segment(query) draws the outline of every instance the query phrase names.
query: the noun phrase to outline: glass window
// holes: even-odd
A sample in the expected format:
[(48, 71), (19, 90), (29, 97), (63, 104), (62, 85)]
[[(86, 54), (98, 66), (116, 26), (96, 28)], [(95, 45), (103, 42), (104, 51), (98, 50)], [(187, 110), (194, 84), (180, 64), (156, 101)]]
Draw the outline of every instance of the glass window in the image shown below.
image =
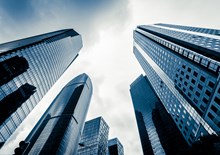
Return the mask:
[(206, 89), (205, 94), (209, 96), (211, 95), (211, 92), (208, 90), (207, 91)]
[(201, 91), (203, 88), (204, 87), (200, 84), (198, 84), (198, 87)]
[(214, 101), (219, 105), (220, 105), (220, 98), (216, 97), (215, 97)]
[(213, 88), (215, 84), (211, 81), (209, 81), (208, 86), (212, 88)]
[(212, 120), (214, 119), (214, 116), (210, 113), (208, 113), (208, 117)]
[(205, 77), (203, 76), (201, 76), (200, 79), (202, 82), (205, 82)]
[(198, 101), (196, 98), (195, 98), (193, 99), (194, 103), (196, 103), (197, 105)]
[(211, 108), (216, 114), (218, 110), (215, 106), (213, 106), (212, 104)]
[(195, 71), (194, 70), (193, 74), (196, 78), (198, 75), (199, 74)]
[(196, 94), (199, 98), (200, 94), (198, 91), (197, 92), (196, 90)]
[(191, 72), (191, 68), (188, 68), (187, 71), (190, 72)]

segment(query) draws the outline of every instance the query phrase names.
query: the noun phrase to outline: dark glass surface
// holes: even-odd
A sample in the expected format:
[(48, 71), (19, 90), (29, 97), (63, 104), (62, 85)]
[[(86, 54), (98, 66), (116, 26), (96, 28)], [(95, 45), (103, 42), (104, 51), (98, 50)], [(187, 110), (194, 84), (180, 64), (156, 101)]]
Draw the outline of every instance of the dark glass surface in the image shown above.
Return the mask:
[(156, 25), (163, 26), (171, 28), (175, 28), (179, 29), (184, 30), (195, 32), (203, 33), (208, 34), (218, 35), (219, 37), (220, 33), (220, 30), (215, 29), (203, 28), (198, 27), (186, 26), (178, 25), (168, 24), (160, 23), (158, 24), (154, 24)]
[[(51, 32), (35, 36), (27, 38), (17, 40), (1, 44), (0, 45), (0, 57), (2, 53), (3, 54), (6, 54), (4, 53), (11, 52), (13, 50), (17, 50), (26, 46), (29, 46), (51, 38), (52, 39), (55, 41), (59, 39), (61, 39), (69, 36), (74, 37), (72, 36), (80, 35), (75, 31), (72, 30), (74, 29), (63, 29), (65, 30), (60, 30), (53, 32)], [(54, 39), (55, 35), (57, 37)], [(63, 37), (60, 37), (61, 36)]]
[(15, 111), (20, 107), (22, 103), (29, 99), (31, 95), (33, 95), (36, 91), (36, 87), (31, 85), (27, 83), (20, 87), (15, 91), (4, 98), (0, 102), (0, 107), (1, 105), (0, 112), (0, 124), (2, 124), (6, 118), (7, 118)]
[(149, 139), (147, 131), (145, 125), (142, 114), (141, 112), (135, 111), (135, 114), (138, 127), (139, 135), (141, 142), (143, 153), (145, 155), (154, 155), (152, 148), (151, 143)]
[(16, 56), (11, 58), (10, 58), (1, 62), (0, 63), (0, 86), (7, 83), (8, 82), (17, 76), (25, 72), (29, 67), (28, 62), (24, 57), (20, 57)]
[(80, 143), (84, 144), (84, 146), (80, 146), (78, 149), (78, 151), (77, 155), (82, 155), (95, 154), (106, 155), (107, 153), (108, 141), (109, 127), (102, 117), (98, 117), (98, 118), (93, 119), (86, 122), (80, 139)]
[[(181, 149), (186, 148), (187, 144), (181, 134), (176, 125), (171, 117), (167, 112), (162, 103), (157, 96), (147, 78), (141, 75), (131, 84), (131, 88), (130, 90), (134, 107), (136, 119), (138, 127), (141, 142), (144, 155), (153, 154), (165, 154), (172, 155), (177, 153)], [(160, 82), (160, 86), (164, 84)]]
[(108, 141), (108, 155), (124, 155), (124, 151), (123, 146), (119, 140), (117, 139), (119, 138), (114, 138), (109, 140)]
[[(9, 109), (10, 113), (7, 117), (1, 118), (0, 133), (0, 142), (5, 142), (13, 133), (16, 129), (39, 102), (42, 98), (75, 59), (77, 57), (78, 53), (82, 46), (82, 42), (81, 37), (78, 33), (71, 29), (65, 29), (67, 30), (62, 30), (48, 33), (32, 37), (14, 41), (6, 43), (0, 45), (0, 101), (5, 103), (5, 105), (13, 107), (13, 109)], [(23, 85), (27, 83), (35, 87), (37, 91), (28, 98), (28, 96), (24, 97), (24, 99), (17, 101), (13, 101), (7, 98), (11, 95)]]
[[(149, 26), (139, 26), (137, 27), (145, 31), (160, 37), (169, 41), (187, 48), (193, 51), (195, 51), (201, 54), (211, 58), (215, 60), (220, 61), (219, 49), (217, 50), (213, 48), (210, 48), (206, 45), (208, 45), (208, 41), (204, 43), (204, 45), (198, 45), (194, 42), (189, 42), (189, 39), (192, 38), (204, 38), (204, 37), (197, 35), (190, 34), (176, 31), (174, 30), (164, 30), (160, 28)], [(207, 39), (208, 40), (210, 38), (206, 37)], [(186, 37), (181, 37), (184, 36)], [(172, 34), (174, 35), (171, 35)]]
[[(213, 134), (218, 134), (220, 130), (219, 125), (219, 118), (220, 114), (218, 110), (213, 109), (213, 105), (218, 109), (220, 108), (217, 100), (215, 99), (220, 97), (217, 91), (220, 87), (220, 83), (218, 82), (220, 65), (219, 60), (219, 54), (220, 50), (219, 46), (220, 40), (218, 36), (210, 35), (214, 30), (200, 28), (196, 29), (185, 26), (160, 25), (156, 24), (157, 25), (139, 26), (134, 30), (134, 53), (152, 86), (166, 110), (170, 115), (187, 143), (190, 145), (202, 135)], [(170, 29), (170, 27), (174, 28), (176, 29)]]
[(118, 150), (117, 145), (113, 145), (108, 147), (109, 151), (109, 154), (112, 155), (118, 155)]
[(82, 86), (77, 87), (74, 91), (67, 104), (61, 115), (67, 115), (64, 117), (60, 117), (50, 134), (50, 135), (44, 145), (40, 153), (40, 154), (44, 155), (45, 154), (56, 154), (57, 150), (58, 149), (67, 128), (72, 118), (72, 116), (71, 116), (74, 112), (76, 106), (79, 98), (83, 89), (84, 85), (80, 85)]
[(171, 117), (170, 114), (168, 114), (162, 103), (158, 102), (156, 103), (155, 104), (155, 109), (153, 109), (152, 114), (153, 121), (155, 125), (157, 132), (160, 138), (161, 143), (167, 155), (174, 155), (178, 153), (179, 151), (184, 149), (188, 147), (188, 146), (186, 142), (181, 134), (178, 129)]
[(92, 93), (92, 86), (91, 81), (86, 74), (81, 74), (68, 83), (61, 91), (54, 100), (41, 118), (28, 136), (24, 141), (29, 144), (24, 153), (25, 154), (43, 154), (41, 155), (49, 154), (66, 155), (75, 154), (77, 150), (78, 145), (81, 131), (85, 120), (89, 105)]

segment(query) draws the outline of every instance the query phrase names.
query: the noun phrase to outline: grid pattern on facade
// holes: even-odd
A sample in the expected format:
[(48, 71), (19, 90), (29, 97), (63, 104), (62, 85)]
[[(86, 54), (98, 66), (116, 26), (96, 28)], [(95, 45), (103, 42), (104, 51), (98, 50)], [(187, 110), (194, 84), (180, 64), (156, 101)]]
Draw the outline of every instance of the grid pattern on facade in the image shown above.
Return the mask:
[[(68, 35), (57, 40), (51, 41), (53, 38), (39, 42), (35, 44), (33, 42), (30, 46), (26, 46), (13, 51), (1, 53), (0, 62), (3, 62), (9, 59), (16, 57), (24, 58), (28, 64), (28, 69), (21, 74), (17, 75), (11, 80), (1, 86), (0, 87), (0, 100), (2, 101), (8, 96), (17, 90), (26, 83), (35, 87), (36, 87), (36, 92), (29, 97), (20, 107), (16, 107), (15, 111), (0, 125), (0, 142), (6, 141), (9, 137), (21, 123), (25, 118), (41, 99), (56, 81), (63, 73), (71, 63), (76, 57), (79, 50), (82, 47), (81, 38), (79, 35), (72, 37)], [(19, 100), (18, 96), (16, 100)], [(4, 45), (4, 49), (6, 48)], [(81, 44), (74, 44), (79, 43)], [(57, 33), (54, 34), (57, 35)]]
[(215, 39), (201, 36), (195, 35), (189, 33), (185, 33), (177, 31), (166, 29), (159, 28), (156, 26), (149, 26), (151, 25), (145, 26), (146, 25), (142, 26), (141, 27), (151, 31), (156, 32), (160, 34), (162, 34), (169, 37), (177, 39), (194, 45), (197, 46), (203, 47), (203, 48), (218, 52), (219, 54), (220, 50), (220, 41), (219, 39)]
[[(182, 133), (189, 144), (193, 142), (198, 135), (203, 134), (211, 133), (215, 133), (210, 127), (198, 114), (192, 107), (187, 104), (189, 104), (179, 92), (175, 89), (174, 84), (160, 68), (156, 67), (152, 59), (145, 57), (142, 56), (138, 51), (142, 50), (141, 49), (137, 50), (138, 49), (134, 48), (134, 52), (137, 58), (148, 77), (157, 94), (163, 103), (165, 107), (171, 115), (175, 121), (178, 126), (179, 129)], [(200, 130), (200, 128), (204, 128), (206, 130)], [(150, 66), (149, 62), (153, 62)], [(153, 69), (151, 65), (155, 66)], [(186, 128), (185, 130), (185, 126), (189, 129), (187, 130)], [(199, 132), (202, 131), (202, 133)], [(136, 43), (135, 46), (136, 48)]]
[(152, 40), (165, 47), (171, 50), (177, 54), (182, 56), (189, 60), (194, 62), (198, 64), (203, 67), (207, 68), (208, 70), (213, 71), (218, 74), (218, 73), (220, 69), (220, 62), (215, 60), (211, 59), (208, 57), (199, 53), (193, 51), (184, 47), (174, 43), (162, 38), (137, 28), (136, 31), (147, 37)]
[(76, 154), (81, 155), (94, 154), (105, 155), (107, 154), (108, 138), (109, 131), (109, 127), (102, 117), (99, 117), (92, 120), (86, 122), (84, 127), (82, 135), (81, 134), (80, 144), (82, 144), (78, 149), (78, 153)]
[(210, 73), (208, 73), (203, 70), (201, 70), (201, 67), (194, 65), (193, 64), (177, 55), (168, 49), (159, 45), (158, 45), (154, 42), (137, 33), (137, 34), (134, 35), (134, 39), (138, 41), (141, 47), (148, 51), (149, 56), (156, 62), (159, 66), (174, 82), (180, 93), (184, 94), (186, 99), (195, 107), (197, 107), (197, 111), (202, 115), (203, 115), (207, 108), (210, 101), (210, 97), (214, 90), (214, 88), (216, 81), (216, 76)]
[(199, 28), (181, 26), (166, 24), (156, 24), (154, 25), (144, 25), (138, 26), (134, 32), (134, 53), (145, 72), (154, 89), (164, 105), (166, 109), (171, 115), (185, 139), (190, 144), (202, 135), (219, 133), (220, 129), (220, 119), (219, 102), (220, 104), (219, 89), (220, 85), (219, 80), (219, 68), (220, 64), (219, 59), (219, 49), (220, 39), (218, 35), (219, 30)]
[[(201, 75), (200, 73), (205, 69), (199, 68), (195, 70), (195, 67), (188, 66), (188, 63), (187, 65), (183, 65), (181, 66), (183, 67), (179, 68), (184, 70), (179, 70), (179, 73), (175, 75), (177, 79), (174, 80), (175, 84), (177, 81), (177, 87), (182, 87), (183, 92), (185, 92), (185, 98), (189, 98), (191, 101), (191, 103), (197, 104), (197, 111), (201, 114), (205, 112), (206, 112), (205, 120), (210, 124), (215, 131), (219, 132), (219, 120), (218, 116), (219, 116), (218, 112), (216, 109), (217, 105), (213, 101), (214, 99), (218, 102), (218, 98), (215, 99), (212, 94), (216, 94), (217, 89), (216, 88), (219, 84), (220, 83), (216, 83), (217, 76), (219, 75), (218, 71), (219, 66), (219, 62), (194, 52), (170, 42), (167, 41), (151, 34), (150, 34), (143, 31), (141, 33), (167, 48), (171, 50), (176, 53), (180, 54), (185, 57), (189, 60), (193, 60), (193, 61), (206, 67), (210, 70), (215, 71), (214, 78), (207, 78), (207, 74), (204, 71)], [(201, 133), (202, 136), (205, 130), (205, 129)], [(215, 104), (215, 105), (211, 106), (209, 106), (213, 104)], [(140, 32), (140, 30), (137, 31)], [(185, 86), (188, 85), (187, 87)], [(187, 122), (189, 125), (188, 121)]]
[(175, 25), (160, 23), (158, 24), (154, 24), (157, 25), (167, 27), (180, 29), (190, 31), (202, 33), (208, 34), (219, 35), (220, 37), (220, 30), (205, 28), (194, 27), (190, 26)]
[[(146, 63), (144, 58), (137, 52), (135, 52), (135, 54), (142, 67), (144, 68), (146, 74), (154, 89), (160, 98), (168, 112), (170, 113), (180, 131), (185, 133), (184, 137), (188, 143), (191, 143), (193, 140), (195, 136), (196, 132), (199, 128), (199, 123), (191, 117), (189, 113), (185, 110), (181, 104), (178, 105), (178, 101), (172, 93), (167, 86), (160, 82), (162, 81), (158, 75), (156, 74), (154, 70), (150, 68), (150, 65)], [(191, 137), (190, 136), (190, 132), (192, 132)], [(185, 132), (185, 127), (187, 128)]]
[(217, 132), (220, 132), (220, 85), (219, 83), (214, 94), (212, 98), (212, 100), (208, 110), (207, 110), (208, 112), (206, 113), (206, 117), (209, 123), (212, 124)]

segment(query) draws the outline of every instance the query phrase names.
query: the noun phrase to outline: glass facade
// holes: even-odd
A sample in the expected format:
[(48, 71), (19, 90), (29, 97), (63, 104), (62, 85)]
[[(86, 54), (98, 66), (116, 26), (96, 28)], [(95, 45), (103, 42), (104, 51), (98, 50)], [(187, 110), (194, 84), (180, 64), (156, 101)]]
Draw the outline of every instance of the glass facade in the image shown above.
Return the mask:
[(177, 154), (179, 150), (187, 146), (187, 144), (177, 128), (171, 117), (168, 113), (154, 91), (150, 83), (147, 78), (141, 75), (132, 83), (130, 87), (130, 91), (134, 108), (137, 123), (143, 151), (143, 154), (171, 154)]
[(28, 145), (23, 154), (50, 154), (65, 155), (76, 154), (77, 149), (80, 137), (80, 134), (85, 120), (92, 94), (92, 84), (90, 78), (85, 74), (81, 74), (68, 83), (61, 91), (41, 118), (37, 124), (25, 140)]
[(36, 36), (6, 43), (0, 45), (0, 115), (0, 144), (3, 145), (4, 143), (16, 129), (42, 98), (51, 87), (63, 73), (77, 56), (79, 51), (82, 46), (82, 42), (81, 37), (78, 33), (71, 29), (67, 29)]
[(208, 34), (219, 35), (220, 37), (220, 30), (213, 29), (203, 28), (189, 26), (175, 25), (160, 23), (159, 24), (155, 24), (155, 25), (167, 27), (171, 28), (175, 28), (177, 29), (190, 31), (194, 32), (198, 32)]
[(81, 137), (80, 141), (77, 155), (89, 155), (87, 154), (96, 155), (106, 155), (107, 153), (108, 145), (108, 141), (109, 127), (102, 117), (97, 117), (99, 118), (96, 118), (86, 122)]
[(119, 140), (117, 139), (119, 138), (113, 138), (115, 139), (110, 139), (108, 142), (108, 155), (124, 155), (124, 151), (123, 146)]
[(137, 59), (144, 70), (148, 79), (157, 95), (163, 104), (167, 111), (172, 117), (188, 144), (191, 144), (201, 136), (208, 134), (217, 134), (220, 130), (220, 113), (218, 109), (220, 109), (220, 92), (219, 88), (220, 86), (219, 82), (220, 54), (219, 56), (220, 37), (218, 34), (219, 30), (207, 30), (203, 28), (198, 28), (164, 24), (157, 24), (153, 25), (144, 25), (138, 26), (134, 32), (134, 53)]

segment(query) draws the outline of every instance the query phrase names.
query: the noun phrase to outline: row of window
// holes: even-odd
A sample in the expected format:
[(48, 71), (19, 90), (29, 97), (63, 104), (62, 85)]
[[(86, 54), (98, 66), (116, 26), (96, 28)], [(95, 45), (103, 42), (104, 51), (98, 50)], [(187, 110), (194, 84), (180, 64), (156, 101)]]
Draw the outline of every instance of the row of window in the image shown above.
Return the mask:
[[(203, 76), (204, 75), (200, 73), (202, 72), (198, 72), (192, 67), (194, 71), (192, 71), (191, 67), (186, 67), (184, 64), (181, 69), (180, 67), (181, 70), (178, 71), (181, 73), (178, 73), (174, 76), (176, 76), (175, 83), (176, 83), (180, 90), (182, 90), (185, 95), (186, 95), (203, 113), (208, 106), (208, 103), (212, 93), (214, 85), (215, 85), (213, 81), (209, 80), (206, 80), (207, 76), (210, 79), (209, 75)], [(207, 83), (208, 81), (208, 85)]]
[[(207, 37), (205, 37), (188, 33), (181, 32), (177, 30), (171, 30), (162, 28), (158, 28), (154, 26), (142, 26), (145, 28), (152, 31), (157, 32), (161, 34), (169, 36), (182, 41), (188, 42), (197, 46), (200, 46), (209, 49), (217, 51), (220, 51), (219, 42), (219, 40)], [(197, 40), (198, 41), (194, 41), (195, 37)]]
[(210, 109), (208, 111), (208, 115), (207, 115), (215, 125), (216, 126), (217, 126), (216, 130), (219, 131), (220, 125), (220, 82), (218, 86), (216, 89), (216, 91), (214, 95), (213, 96), (213, 100), (212, 98)]
[(213, 29), (203, 28), (194, 27), (188, 26), (177, 25), (163, 24), (157, 24), (155, 25), (163, 26), (167, 27), (180, 29), (183, 30), (191, 31), (196, 32), (209, 34), (220, 35), (220, 30)]
[[(185, 103), (186, 101), (182, 99), (179, 95), (179, 93), (175, 91), (175, 87), (174, 89), (171, 87), (174, 87), (173, 84), (168, 82), (170, 86), (168, 87), (170, 88), (166, 87), (169, 85), (162, 84), (161, 85), (160, 79), (161, 78), (156, 75), (161, 74), (160, 77), (164, 76), (161, 72), (154, 64), (152, 64), (155, 68), (154, 67), (154, 71), (149, 64), (152, 61), (147, 58), (146, 56), (146, 58), (142, 55), (142, 51), (141, 54), (134, 47), (134, 52), (138, 60), (145, 71), (146, 74), (148, 78), (158, 95), (161, 100), (168, 111), (175, 114), (178, 110), (177, 105), (174, 109), (173, 103), (179, 103), (179, 105), (183, 104), (184, 107), (185, 108), (179, 111), (187, 110), (186, 114), (178, 118), (178, 120), (189, 120), (189, 116), (190, 116), (194, 119), (192, 119), (193, 122), (189, 124), (195, 124), (193, 125), (200, 123), (206, 128), (209, 133), (214, 132), (207, 125), (202, 118), (197, 115), (199, 114), (195, 112), (189, 105)], [(148, 43), (146, 46), (143, 42), (143, 38), (141, 42), (140, 40), (135, 38), (135, 42), (136, 40), (140, 46), (147, 54), (147, 55), (151, 55), (151, 52), (155, 53), (155, 51), (151, 51), (153, 49), (147, 49), (154, 43)], [(193, 131), (189, 130), (188, 132), (189, 134)], [(189, 138), (184, 136), (188, 142), (187, 138)], [(146, 37), (144, 40), (148, 40)], [(165, 75), (164, 80), (165, 79), (167, 78)], [(195, 130), (196, 131), (198, 127), (198, 125)], [(183, 132), (183, 130), (180, 131)]]
[(197, 63), (202, 65), (202, 66), (206, 67), (212, 71), (217, 72), (218, 72), (220, 68), (220, 63), (216, 61), (206, 57), (202, 55), (192, 51), (183, 47), (168, 41), (159, 37), (153, 35), (149, 33), (139, 29), (137, 29), (137, 31), (155, 41), (164, 46), (165, 46), (173, 51), (174, 51), (179, 54), (180, 54), (185, 57), (191, 60), (192, 60)]
[[(196, 68), (186, 61), (182, 59), (181, 59), (171, 52), (162, 47), (160, 47), (153, 42), (144, 38), (144, 37), (137, 33), (138, 34), (135, 34), (134, 38), (138, 40), (139, 43), (143, 44), (143, 49), (147, 51), (148, 51), (149, 56), (158, 64), (163, 71), (171, 77), (176, 74), (176, 77), (173, 78), (175, 83), (177, 84), (186, 96), (188, 96), (193, 103), (201, 110), (204, 112), (207, 107), (209, 99), (210, 96), (204, 95), (205, 90), (206, 94), (210, 94), (215, 84), (212, 80), (215, 78), (211, 76), (203, 71), (202, 71), (197, 68)], [(179, 65), (183, 67), (179, 68)], [(187, 68), (186, 66), (187, 63)]]
[[(174, 115), (177, 113), (182, 113), (182, 110), (184, 110), (179, 108), (182, 108), (181, 104), (177, 105), (173, 103), (178, 103), (177, 101), (175, 102), (175, 98), (171, 92), (167, 89), (166, 85), (163, 85), (161, 89), (159, 82), (160, 84), (159, 76), (158, 78), (157, 74), (153, 73), (154, 72), (152, 69), (151, 70), (145, 60), (140, 57), (142, 56), (136, 56), (140, 62), (140, 63), (144, 69), (146, 74), (148, 78), (158, 95), (161, 100), (168, 111), (169, 113), (173, 113), (175, 114), (171, 116), (174, 118), (177, 125), (180, 124), (181, 119), (182, 121), (186, 119), (188, 114), (185, 109), (185, 113), (179, 117), (179, 115)], [(180, 129), (183, 134), (183, 130), (184, 131), (188, 133), (186, 134), (188, 135), (191, 131), (192, 130), (186, 131), (182, 128), (183, 129)], [(189, 124), (190, 125), (195, 124), (191, 121), (194, 121), (192, 118), (191, 120)], [(188, 136), (184, 136), (187, 141), (188, 141)], [(180, 128), (181, 124), (180, 126), (177, 126)], [(137, 55), (139, 55), (138, 52)]]

